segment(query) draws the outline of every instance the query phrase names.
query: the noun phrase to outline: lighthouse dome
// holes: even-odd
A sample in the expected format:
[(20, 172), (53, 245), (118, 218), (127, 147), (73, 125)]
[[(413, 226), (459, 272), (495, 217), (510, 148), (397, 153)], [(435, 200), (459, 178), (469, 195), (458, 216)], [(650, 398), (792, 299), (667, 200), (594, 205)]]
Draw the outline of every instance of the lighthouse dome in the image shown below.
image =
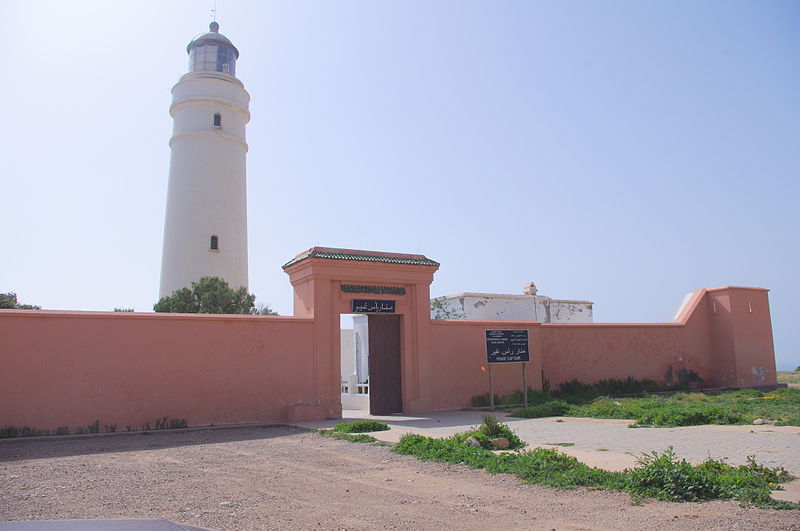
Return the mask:
[(219, 26), (218, 22), (212, 22), (209, 27), (210, 31), (196, 36), (187, 46), (187, 51), (189, 55), (189, 72), (221, 72), (235, 77), (235, 66), (236, 60), (239, 56), (239, 51), (228, 38), (219, 33)]

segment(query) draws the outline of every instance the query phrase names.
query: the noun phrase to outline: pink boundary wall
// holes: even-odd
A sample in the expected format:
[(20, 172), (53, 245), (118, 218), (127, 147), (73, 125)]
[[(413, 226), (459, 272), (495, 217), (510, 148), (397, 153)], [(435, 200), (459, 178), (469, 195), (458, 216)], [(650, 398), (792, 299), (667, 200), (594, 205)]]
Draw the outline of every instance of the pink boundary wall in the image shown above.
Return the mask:
[(71, 431), (99, 420), (101, 425), (115, 424), (119, 432), (129, 426), (140, 427), (165, 416), (186, 419), (192, 425), (248, 423), (284, 419), (287, 406), (309, 401), (313, 320), (288, 317), (178, 315), (160, 314), (1, 310), (0, 315), (0, 425), (28, 426), (52, 430), (59, 426), (69, 426)]
[[(436, 408), (448, 409), (470, 407), (470, 397), (489, 392), (482, 332), (488, 328), (509, 328), (528, 329), (533, 359), (528, 368), (528, 383), (534, 389), (540, 389), (545, 378), (554, 390), (561, 383), (575, 379), (588, 384), (605, 379), (633, 377), (637, 379), (648, 378), (660, 383), (673, 384), (693, 375), (703, 380), (688, 382), (695, 387), (742, 387), (777, 384), (767, 290), (758, 288), (724, 287), (693, 292), (674, 322), (655, 324), (568, 324), (509, 321), (474, 321), (462, 320), (432, 321), (433, 369)], [(522, 388), (519, 366), (496, 366), (494, 368), (495, 394), (503, 394)]]
[[(340, 292), (338, 279), (344, 271), (370, 271), (364, 282), (379, 285), (387, 278), (405, 277), (406, 295), (397, 296), (399, 311), (403, 312), (403, 376), (404, 412), (412, 413), (468, 407), (472, 396), (489, 391), (483, 332), (488, 328), (528, 329), (532, 359), (525, 367), (529, 386), (540, 390), (543, 377), (553, 386), (575, 378), (587, 384), (606, 378), (648, 378), (661, 382), (677, 381), (681, 374), (693, 373), (702, 378), (704, 386), (733, 387), (776, 384), (776, 375), (767, 289), (728, 287), (694, 291), (675, 322), (660, 324), (549, 324), (515, 321), (431, 320), (427, 314), (428, 286), (436, 267), (417, 269), (414, 265), (349, 264), (315, 258), (293, 268), (290, 276), (298, 289), (297, 311), (310, 317), (280, 317), (0, 310), (0, 425), (27, 426), (51, 430), (64, 425), (73, 430), (99, 420), (101, 425), (140, 427), (163, 417), (186, 419), (190, 425), (227, 424), (307, 420), (341, 416), (338, 370), (338, 322), (353, 295)], [(495, 393), (504, 394), (522, 387), (521, 365), (494, 365)]]
[(668, 384), (677, 382), (693, 373), (701, 378), (703, 387), (742, 387), (777, 384), (777, 378), (767, 290), (758, 288), (722, 287), (694, 291), (673, 323), (655, 324), (543, 324), (541, 332), (542, 344), (543, 373), (552, 385), (575, 379), (589, 384), (603, 379), (631, 376), (638, 379), (647, 378)]

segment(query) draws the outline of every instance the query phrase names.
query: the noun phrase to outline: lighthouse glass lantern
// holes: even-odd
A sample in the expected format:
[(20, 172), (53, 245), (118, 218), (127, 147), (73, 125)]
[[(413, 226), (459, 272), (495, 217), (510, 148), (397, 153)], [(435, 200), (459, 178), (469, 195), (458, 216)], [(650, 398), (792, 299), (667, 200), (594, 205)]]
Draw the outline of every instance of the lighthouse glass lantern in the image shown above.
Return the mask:
[(236, 61), (239, 55), (238, 49), (224, 36), (218, 33), (219, 25), (213, 21), (210, 26), (210, 31), (193, 39), (187, 48), (189, 55), (189, 72), (219, 72), (230, 75), (235, 76)]

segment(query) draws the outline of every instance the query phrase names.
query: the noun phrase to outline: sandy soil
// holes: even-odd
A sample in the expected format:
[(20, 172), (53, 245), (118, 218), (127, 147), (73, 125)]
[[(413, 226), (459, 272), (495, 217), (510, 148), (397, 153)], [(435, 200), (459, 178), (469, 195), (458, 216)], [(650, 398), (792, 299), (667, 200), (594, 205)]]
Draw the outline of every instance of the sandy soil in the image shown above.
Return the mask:
[(734, 502), (687, 504), (651, 502), (635, 507), (626, 494), (582, 490), (559, 491), (522, 483), (516, 478), (437, 463), (426, 463), (391, 453), (388, 448), (327, 439), (295, 428), (274, 426), (164, 433), (117, 434), (77, 438), (0, 441), (0, 520), (91, 518), (159, 518), (222, 530), (323, 528), (328, 529), (706, 529), (800, 529), (800, 512), (741, 508)]

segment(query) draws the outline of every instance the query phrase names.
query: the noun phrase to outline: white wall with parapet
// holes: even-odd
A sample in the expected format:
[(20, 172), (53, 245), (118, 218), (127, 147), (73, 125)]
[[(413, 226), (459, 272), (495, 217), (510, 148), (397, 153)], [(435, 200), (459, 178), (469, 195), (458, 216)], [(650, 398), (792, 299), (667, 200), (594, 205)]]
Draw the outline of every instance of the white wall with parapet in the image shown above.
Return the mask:
[(484, 293), (460, 293), (432, 299), (431, 318), (490, 320), (511, 320), (570, 323), (593, 323), (592, 301), (555, 299), (539, 295), (489, 294)]

